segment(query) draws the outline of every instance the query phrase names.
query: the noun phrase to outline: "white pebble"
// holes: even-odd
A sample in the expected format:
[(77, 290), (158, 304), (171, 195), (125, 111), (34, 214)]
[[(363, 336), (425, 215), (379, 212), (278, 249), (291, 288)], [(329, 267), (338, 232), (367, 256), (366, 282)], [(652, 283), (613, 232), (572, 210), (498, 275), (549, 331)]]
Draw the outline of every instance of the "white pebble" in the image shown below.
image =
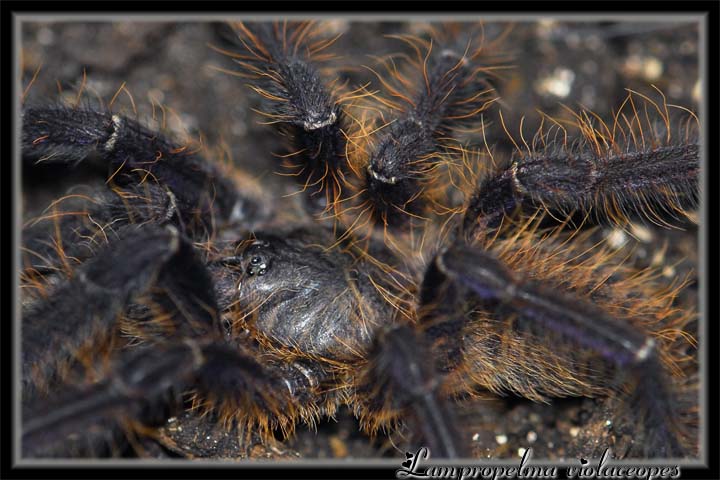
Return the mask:
[(627, 235), (623, 229), (619, 228), (614, 228), (607, 236), (607, 240), (609, 244), (612, 248), (618, 249), (625, 245), (628, 240)]
[(574, 72), (565, 68), (558, 67), (554, 71), (552, 75), (540, 80), (536, 85), (536, 87), (540, 93), (553, 95), (560, 98), (564, 98), (568, 96), (575, 78)]
[(536, 441), (537, 439), (537, 433), (533, 431), (529, 431), (526, 436), (526, 440), (530, 443), (532, 443)]
[(645, 243), (650, 243), (653, 239), (653, 235), (650, 229), (642, 225), (634, 223), (631, 227), (631, 231), (632, 235), (636, 237), (639, 240)]
[(645, 59), (643, 66), (643, 75), (646, 80), (657, 80), (661, 75), (663, 71), (663, 63), (655, 57), (650, 57)]
[(508, 439), (506, 435), (502, 434), (498, 435), (496, 435), (495, 439), (498, 444), (502, 445), (506, 443)]

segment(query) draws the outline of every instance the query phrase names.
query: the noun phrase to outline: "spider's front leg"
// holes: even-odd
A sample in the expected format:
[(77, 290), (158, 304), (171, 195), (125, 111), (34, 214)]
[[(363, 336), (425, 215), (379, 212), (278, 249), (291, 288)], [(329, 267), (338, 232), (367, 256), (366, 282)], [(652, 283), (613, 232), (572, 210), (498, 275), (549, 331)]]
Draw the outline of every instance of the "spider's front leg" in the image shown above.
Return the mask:
[[(454, 163), (462, 128), (471, 125), (480, 113), (488, 108), (495, 100), (486, 62), (487, 45), (470, 33), (461, 36), (447, 35), (436, 36), (429, 40), (400, 36), (418, 55), (413, 62), (420, 71), (414, 71), (406, 78), (398, 73), (392, 58), (385, 63), (389, 73), (394, 71), (398, 78), (398, 86), (394, 87), (386, 80), (379, 78), (382, 84), (390, 90), (393, 100), (381, 100), (384, 104), (400, 114), (397, 119), (384, 126), (361, 177), (359, 195), (364, 198), (374, 218), (386, 227), (405, 227), (415, 219), (425, 219), (431, 209), (442, 210), (442, 202), (437, 203), (437, 192), (443, 190), (438, 181), (448, 160)], [(409, 95), (402, 93), (411, 83), (412, 76), (419, 80)]]
[[(283, 174), (292, 177), (307, 195), (306, 200), (312, 211), (330, 210), (339, 199), (348, 169), (345, 164), (347, 144), (345, 130), (347, 121), (342, 107), (343, 99), (336, 99), (339, 88), (323, 81), (317, 62), (330, 57), (325, 51), (336, 39), (322, 38), (322, 29), (312, 22), (237, 23), (220, 27), (224, 40), (238, 52), (221, 51), (233, 59), (244, 71), (238, 75), (249, 78), (249, 85), (261, 98), (261, 108), (258, 112), (288, 140), (288, 150), (280, 156), (283, 167), (289, 170)], [(352, 99), (356, 91), (346, 95)]]

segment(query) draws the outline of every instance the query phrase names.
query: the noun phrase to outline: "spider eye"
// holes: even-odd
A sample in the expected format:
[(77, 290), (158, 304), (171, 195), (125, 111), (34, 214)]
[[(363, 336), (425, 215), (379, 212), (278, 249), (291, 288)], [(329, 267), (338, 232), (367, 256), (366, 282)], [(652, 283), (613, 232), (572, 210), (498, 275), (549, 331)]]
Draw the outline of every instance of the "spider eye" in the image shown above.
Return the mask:
[(253, 256), (250, 261), (250, 264), (246, 270), (248, 275), (253, 276), (257, 274), (260, 276), (265, 275), (270, 264), (269, 259), (267, 259), (262, 256)]
[(226, 336), (230, 336), (232, 333), (232, 324), (229, 319), (225, 318), (222, 319), (222, 324), (223, 332), (224, 332)]
[(269, 242), (258, 240), (249, 246), (244, 256), (247, 262), (245, 271), (248, 276), (261, 276), (266, 274), (271, 264), (269, 253), (267, 250), (270, 246)]

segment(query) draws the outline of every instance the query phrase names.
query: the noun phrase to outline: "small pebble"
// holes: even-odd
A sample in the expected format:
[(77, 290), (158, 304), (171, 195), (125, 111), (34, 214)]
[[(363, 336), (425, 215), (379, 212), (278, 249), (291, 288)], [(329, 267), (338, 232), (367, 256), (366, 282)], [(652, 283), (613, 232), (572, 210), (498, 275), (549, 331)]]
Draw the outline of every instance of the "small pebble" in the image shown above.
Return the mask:
[(577, 434), (578, 436), (580, 430), (579, 427), (571, 427), (569, 431), (569, 432), (572, 437), (577, 437)]
[(654, 57), (650, 57), (645, 59), (643, 66), (643, 75), (645, 79), (649, 81), (653, 80), (657, 80), (662, 75), (663, 71), (663, 63), (658, 59)]
[(633, 77), (640, 77), (648, 81), (657, 80), (662, 75), (664, 68), (663, 63), (658, 59), (654, 57), (635, 55), (631, 55), (624, 63), (623, 67), (626, 74)]
[(653, 239), (653, 235), (650, 229), (645, 226), (638, 224), (631, 224), (631, 231), (632, 235), (642, 242), (647, 243), (651, 242)]
[(349, 452), (346, 444), (337, 436), (331, 436), (329, 440), (330, 446), (333, 452), (334, 457), (339, 458), (343, 458), (347, 457)]
[(478, 441), (480, 436), (480, 434), (479, 433), (475, 433), (472, 438), (473, 441)]
[(607, 240), (610, 246), (616, 249), (618, 249), (625, 245), (628, 239), (626, 234), (623, 229), (619, 228), (614, 228), (607, 236)]
[(502, 434), (498, 435), (496, 435), (495, 439), (498, 444), (502, 445), (506, 443), (508, 439), (506, 435)]
[(575, 78), (574, 72), (565, 68), (558, 67), (554, 71), (552, 75), (540, 80), (536, 85), (536, 89), (542, 94), (550, 94), (563, 99), (569, 95)]
[(525, 453), (527, 450), (527, 449), (523, 447), (519, 447), (517, 452), (518, 454), (518, 456), (522, 457)]
[(660, 250), (659, 250), (654, 253), (652, 258), (651, 263), (653, 266), (657, 266), (662, 265), (665, 261), (665, 250), (664, 248)]
[(533, 431), (529, 431), (526, 436), (526, 440), (530, 443), (534, 443), (537, 439), (537, 433)]

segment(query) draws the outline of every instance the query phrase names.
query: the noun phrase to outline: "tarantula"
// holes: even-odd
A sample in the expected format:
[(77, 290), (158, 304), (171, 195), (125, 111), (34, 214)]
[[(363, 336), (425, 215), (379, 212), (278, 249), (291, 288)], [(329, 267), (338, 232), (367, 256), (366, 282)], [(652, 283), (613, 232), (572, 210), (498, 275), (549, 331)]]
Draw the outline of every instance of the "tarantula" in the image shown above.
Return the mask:
[[(457, 406), (490, 394), (511, 394), (540, 402), (563, 397), (606, 397), (618, 418), (625, 418), (643, 447), (630, 455), (680, 457), (696, 455), (693, 338), (689, 335), (696, 313), (677, 299), (689, 281), (664, 282), (653, 268), (640, 268), (627, 261), (627, 250), (612, 250), (591, 225), (609, 223), (625, 227), (635, 217), (665, 224), (687, 222), (698, 200), (698, 150), (693, 113), (677, 119), (667, 102), (633, 92), (606, 123), (584, 111), (565, 121), (548, 117), (528, 142), (522, 130), (515, 137), (498, 115), (513, 150), (504, 160), (486, 137), (494, 128), (484, 120), (499, 106), (497, 91), (508, 58), (496, 52), (503, 36), (476, 25), (442, 25), (411, 35), (397, 35), (402, 53), (375, 59), (374, 80), (354, 87), (324, 80), (335, 35), (314, 22), (234, 23), (220, 28), (216, 49), (236, 65), (227, 72), (243, 77), (261, 101), (256, 111), (284, 139), (279, 168), (298, 185), (298, 194), (282, 200), (232, 164), (211, 161), (202, 142), (179, 141), (128, 116), (91, 106), (24, 105), (22, 115), (22, 158), (26, 169), (39, 164), (69, 166), (100, 164), (107, 172), (104, 189), (74, 189), (23, 229), (22, 302), (23, 455), (31, 457), (119, 455), (128, 442), (135, 454), (171, 453), (238, 457), (252, 438), (270, 444), (278, 432), (289, 437), (300, 421), (313, 425), (348, 405), (366, 433), (405, 431), (409, 444), (429, 446), (435, 457), (468, 457), (471, 452), (460, 438)], [(233, 432), (209, 447), (196, 438), (207, 431)]]

